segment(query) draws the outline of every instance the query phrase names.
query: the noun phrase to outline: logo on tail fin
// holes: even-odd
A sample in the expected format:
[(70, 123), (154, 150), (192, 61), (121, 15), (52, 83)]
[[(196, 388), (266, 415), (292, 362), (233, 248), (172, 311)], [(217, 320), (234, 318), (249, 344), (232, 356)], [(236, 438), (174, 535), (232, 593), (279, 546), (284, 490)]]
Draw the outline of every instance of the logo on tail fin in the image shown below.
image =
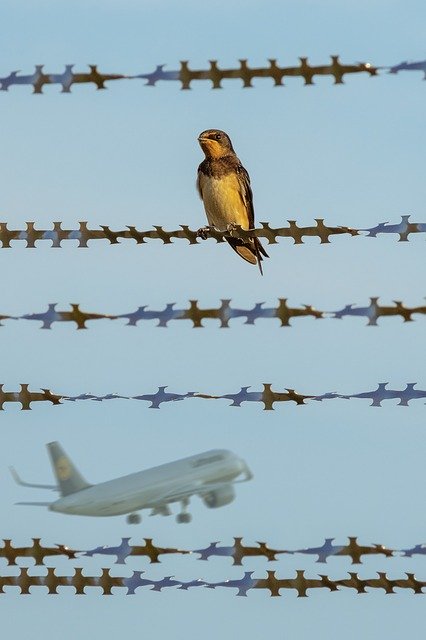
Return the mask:
[(72, 471), (70, 464), (68, 460), (65, 456), (62, 456), (57, 459), (55, 466), (56, 472), (59, 479), (64, 481), (69, 479), (71, 475)]

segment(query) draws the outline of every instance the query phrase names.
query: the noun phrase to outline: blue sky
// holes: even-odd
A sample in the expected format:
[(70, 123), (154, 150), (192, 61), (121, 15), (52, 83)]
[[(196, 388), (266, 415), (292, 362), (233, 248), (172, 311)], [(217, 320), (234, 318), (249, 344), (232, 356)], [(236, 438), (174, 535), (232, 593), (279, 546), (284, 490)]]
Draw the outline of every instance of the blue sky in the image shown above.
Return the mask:
[[(266, 413), (256, 404), (231, 409), (223, 402), (179, 402), (151, 411), (143, 403), (124, 401), (38, 406), (27, 413), (10, 404), (0, 416), (3, 438), (0, 459), (2, 537), (24, 545), (32, 537), (80, 548), (117, 543), (122, 536), (151, 537), (159, 544), (198, 549), (215, 540), (230, 542), (234, 535), (291, 548), (320, 545), (327, 536), (343, 543), (349, 535), (395, 547), (409, 547), (424, 540), (425, 520), (420, 497), (424, 486), (424, 403), (419, 400), (406, 409), (389, 400), (379, 409), (357, 400), (279, 407)], [(367, 227), (408, 214), (425, 222), (424, 155), (424, 84), (420, 71), (374, 78), (350, 76), (342, 87), (323, 77), (312, 87), (303, 87), (301, 79), (289, 79), (285, 88), (274, 88), (267, 79), (244, 91), (236, 80), (213, 92), (201, 82), (185, 93), (173, 82), (146, 89), (141, 81), (111, 83), (108, 91), (96, 92), (92, 86), (75, 87), (69, 96), (50, 86), (42, 96), (32, 95), (29, 87), (16, 87), (2, 94), (1, 217), (14, 227), (32, 219), (42, 226), (61, 219), (66, 227), (87, 219), (93, 225), (176, 228), (181, 223), (197, 229), (206, 222), (195, 188), (195, 171), (203, 156), (195, 139), (200, 131), (214, 126), (226, 130), (252, 179), (257, 219), (278, 226), (293, 218), (305, 225), (320, 217), (331, 224)], [(364, 391), (388, 380), (397, 389), (416, 381), (424, 389), (424, 320), (383, 319), (378, 327), (366, 327), (362, 318), (339, 321), (303, 319), (285, 330), (270, 320), (246, 327), (236, 319), (226, 331), (209, 322), (201, 331), (179, 323), (162, 330), (146, 323), (134, 328), (104, 321), (80, 333), (65, 325), (39, 332), (34, 323), (9, 323), (0, 329), (2, 380), (8, 390), (22, 383), (63, 393), (148, 393), (165, 384), (173, 390), (227, 393), (266, 382), (308, 393)], [(55, 73), (71, 62), (79, 70), (94, 62), (104, 72), (143, 73), (164, 62), (170, 70), (187, 58), (195, 69), (216, 58), (223, 67), (247, 57), (254, 66), (276, 57), (281, 65), (294, 65), (301, 55), (320, 65), (338, 52), (343, 62), (367, 61), (381, 66), (425, 58), (425, 6), (419, 2), (218, 2), (204, 7), (192, 2), (3, 2), (0, 11), (3, 26), (0, 77), (17, 68), (29, 74), (36, 63)], [(55, 302), (111, 313), (196, 299), (205, 307), (227, 297), (242, 307), (286, 297), (291, 305), (308, 304), (331, 310), (349, 303), (366, 304), (371, 296), (420, 305), (425, 296), (424, 236), (400, 244), (391, 236), (374, 239), (338, 237), (322, 247), (313, 239), (298, 247), (285, 240), (269, 248), (264, 278), (225, 246), (209, 242), (193, 248), (180, 241), (171, 246), (98, 243), (87, 249), (14, 248), (0, 253), (3, 282), (0, 313), (28, 313)], [(19, 596), (10, 593), (0, 600), (4, 631), (19, 637), (43, 637), (49, 625), (65, 639), (88, 633), (95, 638), (146, 631), (181, 638), (194, 631), (208, 639), (239, 634), (256, 639), (261, 634), (326, 638), (336, 629), (347, 638), (420, 637), (424, 601), (410, 594), (315, 593), (297, 601), (294, 595), (273, 599), (256, 592), (243, 600), (221, 591), (171, 592), (143, 593), (127, 598)], [(97, 482), (211, 448), (229, 448), (245, 458), (255, 474), (252, 482), (239, 487), (236, 502), (220, 511), (207, 510), (195, 499), (191, 526), (176, 525), (174, 519), (146, 518), (139, 527), (130, 528), (122, 518), (86, 519), (13, 506), (15, 501), (45, 497), (14, 485), (6, 467), (13, 463), (29, 481), (52, 481), (44, 443), (59, 439), (90, 481)], [(202, 562), (169, 557), (158, 566), (131, 565), (155, 575), (218, 579), (242, 575), (225, 558)], [(334, 559), (324, 566), (302, 557), (284, 558), (273, 564), (246, 560), (244, 570), (292, 575), (296, 567), (340, 577), (353, 568), (343, 559)], [(426, 579), (425, 559), (377, 559), (368, 559), (358, 571), (364, 577), (382, 570), (397, 578), (407, 571)], [(88, 572), (106, 564), (102, 558), (84, 562)]]

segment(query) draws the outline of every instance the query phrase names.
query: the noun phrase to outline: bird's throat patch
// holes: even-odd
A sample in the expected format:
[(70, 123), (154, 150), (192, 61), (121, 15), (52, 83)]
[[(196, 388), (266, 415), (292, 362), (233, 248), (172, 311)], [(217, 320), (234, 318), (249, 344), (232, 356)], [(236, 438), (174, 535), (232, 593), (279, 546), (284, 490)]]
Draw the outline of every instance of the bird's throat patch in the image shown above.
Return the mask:
[(205, 139), (201, 142), (201, 146), (204, 152), (211, 158), (216, 159), (224, 155), (223, 149), (221, 145), (218, 141)]

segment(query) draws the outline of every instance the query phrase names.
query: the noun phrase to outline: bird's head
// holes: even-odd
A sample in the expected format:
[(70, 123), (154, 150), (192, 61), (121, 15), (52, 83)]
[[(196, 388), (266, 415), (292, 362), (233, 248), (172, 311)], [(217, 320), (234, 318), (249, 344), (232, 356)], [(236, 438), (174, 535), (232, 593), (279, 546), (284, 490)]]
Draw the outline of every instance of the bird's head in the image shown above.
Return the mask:
[(224, 131), (214, 129), (210, 129), (202, 132), (198, 137), (198, 141), (206, 157), (215, 159), (235, 153), (230, 138)]

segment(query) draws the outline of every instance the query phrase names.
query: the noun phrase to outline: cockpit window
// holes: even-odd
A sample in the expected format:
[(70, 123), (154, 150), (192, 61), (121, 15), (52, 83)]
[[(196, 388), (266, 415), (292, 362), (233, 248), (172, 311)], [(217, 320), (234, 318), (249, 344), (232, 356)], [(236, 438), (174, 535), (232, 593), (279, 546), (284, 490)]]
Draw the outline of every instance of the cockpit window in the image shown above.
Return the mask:
[(197, 467), (208, 464), (218, 461), (224, 460), (224, 456), (221, 454), (217, 454), (208, 457), (196, 459), (193, 463), (193, 467)]

